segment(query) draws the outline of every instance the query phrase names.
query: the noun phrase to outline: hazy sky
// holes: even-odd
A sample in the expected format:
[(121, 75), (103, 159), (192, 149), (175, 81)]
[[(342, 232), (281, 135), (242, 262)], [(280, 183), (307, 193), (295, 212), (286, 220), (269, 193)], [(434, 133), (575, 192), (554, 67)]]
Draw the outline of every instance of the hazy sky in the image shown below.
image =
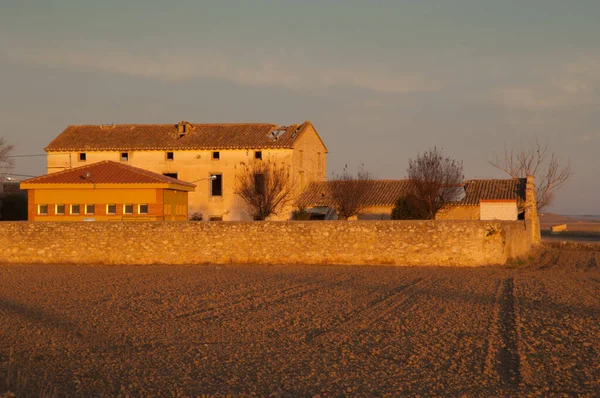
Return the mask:
[[(328, 175), (348, 164), (352, 171), (362, 163), (379, 178), (405, 178), (408, 159), (433, 146), (441, 147), (447, 155), (464, 161), (466, 178), (504, 177), (486, 161), (494, 152), (536, 136), (547, 141), (559, 156), (571, 160), (574, 174), (568, 186), (559, 193), (552, 211), (565, 214), (600, 214), (600, 40), (600, 0), (441, 0), (437, 1), (271, 0), (208, 1), (194, 0), (0, 0), (0, 134), (16, 145), (15, 154), (43, 154), (43, 148), (69, 124), (131, 123), (222, 122), (266, 122), (289, 124), (311, 120), (329, 148)], [(15, 173), (37, 175), (45, 173), (45, 157), (17, 158)]]

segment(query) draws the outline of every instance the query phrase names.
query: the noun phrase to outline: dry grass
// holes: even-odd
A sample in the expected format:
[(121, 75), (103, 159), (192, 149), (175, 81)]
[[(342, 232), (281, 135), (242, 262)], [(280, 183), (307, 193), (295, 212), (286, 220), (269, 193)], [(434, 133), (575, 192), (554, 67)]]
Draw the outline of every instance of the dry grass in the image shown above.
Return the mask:
[(548, 247), (514, 267), (457, 268), (391, 267), (251, 266), (168, 266), (58, 267), (30, 265), (0, 267), (0, 321), (0, 377), (0, 394), (9, 390), (20, 396), (134, 396), (260, 395), (310, 396), (314, 395), (409, 396), (510, 396), (530, 394), (592, 396), (599, 390), (600, 370), (596, 361), (600, 354), (600, 252), (594, 249)]

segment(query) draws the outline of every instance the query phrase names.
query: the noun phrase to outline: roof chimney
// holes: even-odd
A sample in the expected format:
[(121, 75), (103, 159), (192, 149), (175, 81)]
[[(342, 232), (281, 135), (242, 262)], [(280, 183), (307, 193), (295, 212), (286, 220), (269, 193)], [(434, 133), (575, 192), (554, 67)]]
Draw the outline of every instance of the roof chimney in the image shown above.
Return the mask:
[(180, 137), (188, 133), (191, 127), (190, 123), (185, 121), (180, 121), (177, 126), (178, 126), (178, 132), (180, 136)]

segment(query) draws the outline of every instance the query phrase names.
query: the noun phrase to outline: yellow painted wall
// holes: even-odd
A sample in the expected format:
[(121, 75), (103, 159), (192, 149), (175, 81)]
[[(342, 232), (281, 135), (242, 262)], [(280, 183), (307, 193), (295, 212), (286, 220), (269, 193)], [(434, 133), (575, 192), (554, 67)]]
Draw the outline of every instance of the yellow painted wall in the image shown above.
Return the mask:
[(163, 192), (164, 219), (167, 221), (184, 221), (188, 219), (188, 194), (187, 192), (172, 190), (165, 189)]
[[(212, 217), (222, 217), (223, 221), (237, 220), (251, 221), (244, 201), (233, 192), (235, 177), (240, 169), (254, 161), (255, 149), (247, 150), (220, 150), (220, 160), (212, 160), (212, 150), (192, 150), (174, 151), (174, 160), (167, 160), (166, 155), (167, 151), (129, 151), (129, 159), (126, 164), (161, 174), (168, 173), (177, 173), (178, 179), (189, 182), (208, 178), (212, 173), (223, 174), (223, 195), (218, 198), (210, 195), (211, 180), (197, 181), (195, 191), (189, 192), (188, 203), (188, 214), (199, 212), (203, 214), (205, 221)], [(325, 149), (313, 128), (309, 126), (297, 140), (297, 149), (261, 149), (263, 161), (270, 160), (288, 165), (291, 169), (291, 174), (298, 178), (299, 171), (303, 172), (303, 184), (316, 180), (326, 180), (326, 156)], [(79, 152), (65, 153), (49, 152), (47, 159), (47, 169), (49, 173), (107, 160), (120, 161), (121, 151), (86, 151), (86, 162), (79, 162)], [(290, 219), (291, 206), (285, 213), (278, 217), (271, 217), (275, 220)], [(300, 160), (299, 150), (304, 152)]]
[(93, 204), (98, 203), (102, 204), (107, 203), (156, 203), (156, 199), (155, 188), (150, 189), (91, 189), (87, 190), (79, 189), (36, 189), (35, 204), (54, 203), (86, 203)]
[[(52, 188), (46, 189), (36, 188), (33, 197), (33, 207), (29, 214), (29, 221), (82, 221), (86, 219), (93, 219), (97, 221), (125, 221), (130, 220), (151, 221), (162, 220), (162, 212), (157, 212), (157, 205), (162, 211), (162, 189), (151, 188), (143, 189), (136, 188), (106, 189), (70, 189)], [(38, 204), (48, 204), (48, 215), (37, 215)], [(123, 204), (134, 204), (134, 215), (124, 215)], [(65, 215), (54, 215), (56, 204), (65, 204)], [(138, 204), (148, 204), (150, 214), (138, 214)], [(106, 204), (116, 204), (116, 214), (106, 214)], [(95, 204), (94, 214), (85, 214), (85, 204)], [(71, 204), (80, 204), (80, 211), (79, 215), (71, 214)]]

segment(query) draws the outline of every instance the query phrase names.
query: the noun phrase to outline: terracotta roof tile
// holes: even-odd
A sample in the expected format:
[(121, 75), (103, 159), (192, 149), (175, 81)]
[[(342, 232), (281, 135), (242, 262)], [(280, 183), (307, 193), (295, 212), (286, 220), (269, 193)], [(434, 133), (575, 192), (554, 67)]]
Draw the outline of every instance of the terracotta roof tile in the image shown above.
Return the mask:
[(465, 181), (465, 197), (457, 204), (462, 205), (479, 205), (480, 200), (491, 200), (514, 199), (520, 205), (525, 204), (525, 196), (526, 178), (519, 178), (517, 179), (496, 179), (474, 180)]
[[(96, 163), (41, 176), (22, 181), (22, 184), (90, 184), (90, 182), (98, 184), (157, 184), (155, 183), (177, 184), (192, 187), (196, 186), (194, 184), (135, 167), (120, 163), (111, 161), (103, 161)], [(88, 172), (90, 173), (90, 178), (85, 178)]]
[[(461, 205), (479, 205), (479, 200), (490, 200), (515, 199), (519, 205), (523, 205), (525, 201), (525, 194), (526, 178), (519, 179), (501, 179), (469, 180), (464, 183), (465, 197), (456, 204)], [(374, 180), (368, 182), (372, 186), (365, 201), (367, 206), (394, 206), (399, 196), (408, 194), (410, 187), (409, 180)], [(329, 180), (325, 182), (313, 182), (306, 188), (296, 201), (297, 206), (310, 207), (332, 207), (333, 203), (331, 197)]]
[[(110, 125), (70, 125), (46, 147), (46, 151), (122, 150), (210, 149), (282, 148), (291, 148), (299, 133), (311, 122), (307, 121), (300, 125), (281, 126), (273, 124), (259, 123), (217, 124), (194, 124), (186, 122), (181, 122), (177, 124), (132, 124)], [(179, 124), (187, 126), (185, 134), (180, 133), (178, 128)]]
[[(405, 195), (409, 190), (409, 180), (374, 180), (366, 182), (371, 186), (365, 199), (365, 206), (373, 207), (378, 206), (394, 206), (397, 200), (401, 195)], [(332, 207), (333, 203), (331, 198), (330, 187), (330, 181), (324, 182), (311, 182), (296, 201), (297, 206), (308, 207)]]

